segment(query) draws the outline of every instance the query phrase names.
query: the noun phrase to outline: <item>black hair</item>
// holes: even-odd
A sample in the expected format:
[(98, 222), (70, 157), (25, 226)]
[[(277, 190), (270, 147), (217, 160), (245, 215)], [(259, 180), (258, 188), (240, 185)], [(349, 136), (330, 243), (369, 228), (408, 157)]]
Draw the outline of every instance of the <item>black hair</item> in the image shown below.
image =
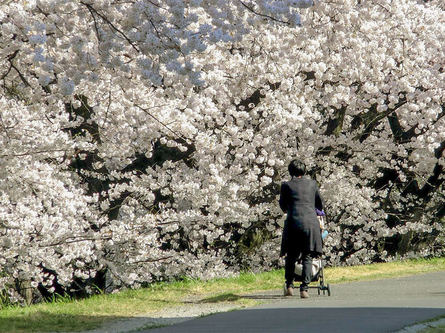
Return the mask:
[(305, 164), (302, 161), (295, 159), (291, 161), (288, 167), (288, 170), (291, 176), (300, 177), (298, 176), (303, 176), (306, 172), (306, 168)]

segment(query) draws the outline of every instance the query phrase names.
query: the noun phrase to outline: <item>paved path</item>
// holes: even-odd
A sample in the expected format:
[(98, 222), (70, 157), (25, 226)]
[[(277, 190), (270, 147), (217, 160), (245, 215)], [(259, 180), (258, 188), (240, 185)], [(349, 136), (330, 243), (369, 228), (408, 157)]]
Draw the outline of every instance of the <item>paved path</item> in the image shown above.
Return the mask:
[(316, 289), (310, 289), (310, 299), (301, 299), (295, 296), (286, 298), (281, 296), (281, 290), (261, 295), (247, 296), (267, 300), (267, 304), (248, 309), (216, 314), (188, 321), (168, 327), (147, 330), (146, 333), (259, 333), (266, 332), (270, 333), (327, 332), (333, 333), (337, 332), (346, 333), (350, 332), (365, 333), (394, 332), (422, 320), (430, 319), (439, 315), (445, 315), (445, 272), (439, 272), (400, 278), (331, 285), (332, 295), (318, 296)]

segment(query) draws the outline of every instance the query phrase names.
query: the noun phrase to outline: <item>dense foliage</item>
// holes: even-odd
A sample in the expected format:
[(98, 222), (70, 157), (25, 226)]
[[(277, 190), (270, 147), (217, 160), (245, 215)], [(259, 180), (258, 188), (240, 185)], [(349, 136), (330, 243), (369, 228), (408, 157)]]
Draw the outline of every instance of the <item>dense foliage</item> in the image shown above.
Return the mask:
[(290, 159), (297, 157), (304, 160), (319, 183), (329, 218), (329, 236), (326, 242), (326, 260), (331, 264), (354, 264), (392, 259), (396, 256), (423, 256), (443, 253), (445, 116), (445, 13), (440, 1), (338, 0), (328, 1), (294, 0), (95, 0), (74, 0), (0, 1), (0, 285), (14, 302), (22, 299), (28, 289), (41, 296), (53, 292), (89, 293), (94, 284), (109, 291), (122, 286), (136, 287), (157, 280), (186, 276), (207, 278), (235, 273), (244, 269), (266, 269), (277, 265), (281, 229), (277, 223), (282, 215), (277, 205), (280, 182), (288, 177), (286, 169)]

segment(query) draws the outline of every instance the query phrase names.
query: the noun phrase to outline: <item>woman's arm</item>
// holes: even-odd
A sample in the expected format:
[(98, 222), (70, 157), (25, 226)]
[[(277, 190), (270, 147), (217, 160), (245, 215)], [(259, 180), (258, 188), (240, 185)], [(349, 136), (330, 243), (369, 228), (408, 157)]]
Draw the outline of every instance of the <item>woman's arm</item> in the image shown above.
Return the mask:
[(320, 210), (321, 212), (323, 209), (323, 201), (320, 195), (318, 187), (316, 185), (315, 198), (315, 208)]
[(288, 186), (284, 181), (281, 185), (280, 195), (279, 202), (280, 207), (283, 212), (287, 212), (288, 208)]

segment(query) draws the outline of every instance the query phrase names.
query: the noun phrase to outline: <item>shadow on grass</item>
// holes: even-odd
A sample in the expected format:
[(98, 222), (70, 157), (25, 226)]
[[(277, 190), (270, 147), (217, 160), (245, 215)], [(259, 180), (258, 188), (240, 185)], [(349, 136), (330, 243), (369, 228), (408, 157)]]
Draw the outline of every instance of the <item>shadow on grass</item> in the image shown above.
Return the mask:
[(58, 314), (41, 311), (29, 316), (21, 316), (5, 318), (0, 317), (0, 333), (21, 333), (38, 332), (42, 333), (51, 332), (79, 332), (99, 329), (103, 332), (138, 332), (146, 330), (164, 327), (187, 320), (192, 319), (191, 317), (164, 318), (146, 317), (125, 317), (103, 316), (70, 315), (66, 314)]
[(225, 293), (223, 294), (203, 299), (196, 303), (210, 303), (229, 302), (233, 302), (238, 300), (242, 298), (243, 297), (232, 293)]
[(238, 301), (242, 299), (263, 300), (280, 299), (287, 299), (287, 297), (282, 295), (270, 294), (260, 294), (240, 295), (232, 293), (223, 293), (223, 294), (201, 299), (202, 300), (189, 301), (185, 300), (180, 303), (187, 304), (204, 304), (213, 303), (230, 302), (234, 302)]
[(283, 295), (266, 295), (268, 294), (263, 295), (257, 294), (259, 295), (249, 295), (241, 296), (241, 298), (248, 299), (260, 300), (277, 299), (288, 299), (288, 297)]
[[(246, 297), (238, 295), (231, 293), (225, 293), (218, 295), (201, 299), (193, 300), (184, 300), (178, 301), (179, 305), (181, 303), (185, 305), (190, 304), (204, 304), (213, 303), (230, 302), (234, 302), (244, 298)], [(161, 300), (156, 299), (153, 301), (159, 302), (163, 301)]]
[(239, 295), (231, 293), (225, 293), (227, 294), (222, 294), (217, 296), (206, 298), (196, 302), (186, 302), (188, 303), (192, 303), (196, 304), (203, 303), (209, 303), (230, 302), (234, 302), (243, 299), (262, 300), (281, 299), (285, 299), (289, 298), (283, 295), (269, 294), (240, 295)]
[(434, 292), (430, 293), (431, 295), (438, 296), (444, 296), (445, 295), (445, 291), (443, 292)]
[(16, 317), (12, 316), (8, 316), (8, 318), (2, 318), (0, 315), (0, 332), (4, 333), (9, 332), (59, 332), (64, 331), (64, 332), (95, 329), (101, 326), (106, 321), (122, 319), (117, 317), (76, 315), (70, 314), (59, 314), (52, 312), (39, 311), (25, 315), (20, 315)]

